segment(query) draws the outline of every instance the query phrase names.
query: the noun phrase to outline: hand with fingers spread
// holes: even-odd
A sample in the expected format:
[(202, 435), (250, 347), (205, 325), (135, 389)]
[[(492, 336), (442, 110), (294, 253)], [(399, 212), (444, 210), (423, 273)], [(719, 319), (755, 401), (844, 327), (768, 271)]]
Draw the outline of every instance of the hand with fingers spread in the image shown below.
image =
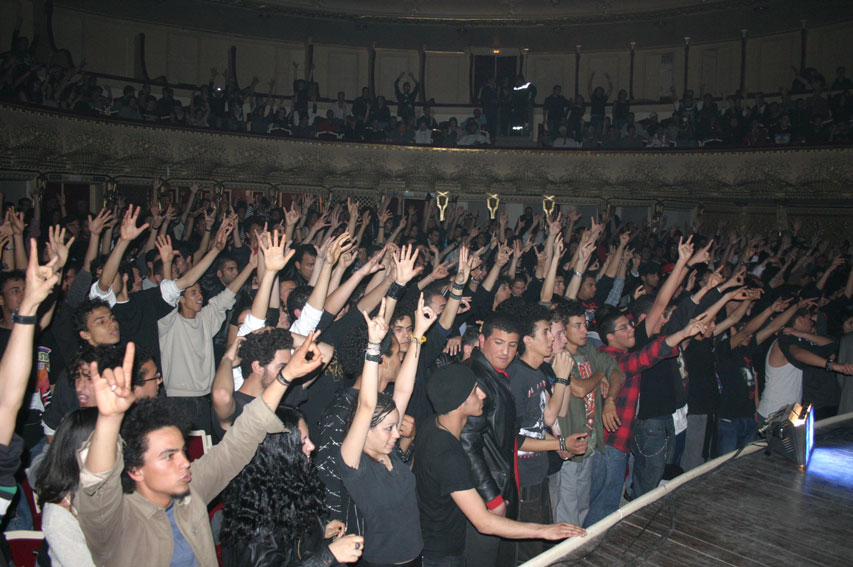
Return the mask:
[[(388, 246), (386, 245), (357, 270), (361, 275), (366, 276), (374, 273), (385, 268), (383, 262), (383, 258), (387, 255)], [(354, 254), (356, 252), (350, 251)]]
[(330, 265), (336, 264), (343, 253), (353, 248), (354, 243), (349, 232), (345, 231), (332, 242), (329, 247), (325, 256), (325, 262)]
[(137, 222), (140, 211), (140, 207), (134, 207), (133, 205), (129, 205), (127, 210), (124, 215), (120, 229), (120, 238), (125, 241), (129, 242), (134, 240), (139, 236), (150, 226), (147, 222), (141, 226), (137, 227)]
[(739, 287), (744, 285), (746, 270), (746, 266), (742, 266), (737, 270), (735, 271), (729, 279), (725, 283), (720, 286), (720, 290), (722, 290), (734, 287)]
[(415, 267), (416, 261), (419, 254), (419, 250), (411, 245), (406, 245), (394, 253), (393, 257), (396, 268), (396, 273), (395, 280), (398, 285), (404, 286), (423, 270), (423, 266)]
[(66, 264), (69, 254), (70, 248), (76, 237), (72, 237), (65, 243), (66, 229), (57, 225), (49, 227), (48, 253), (50, 257), (57, 257), (58, 261), (54, 267), (58, 272)]
[(164, 263), (170, 262), (174, 254), (171, 238), (169, 235), (159, 235), (155, 240), (155, 245), (159, 253), (161, 261)]
[(7, 212), (7, 221), (10, 225), (13, 236), (22, 236), (25, 228), (24, 215), (23, 211), (19, 213), (10, 208)]
[(275, 230), (266, 238), (262, 239), (258, 238), (259, 247), (262, 251), (264, 260), (264, 267), (267, 272), (275, 273), (283, 269), (295, 252), (295, 250), (290, 250), (285, 252), (287, 239), (285, 235), (277, 230)]
[(90, 233), (94, 235), (100, 235), (104, 229), (113, 219), (113, 213), (104, 207), (99, 212), (94, 218), (90, 215), (88, 215), (88, 224)]
[(511, 253), (511, 249), (505, 245), (501, 245), (496, 256), (495, 262), (498, 266), (502, 267), (506, 265), (509, 261)]

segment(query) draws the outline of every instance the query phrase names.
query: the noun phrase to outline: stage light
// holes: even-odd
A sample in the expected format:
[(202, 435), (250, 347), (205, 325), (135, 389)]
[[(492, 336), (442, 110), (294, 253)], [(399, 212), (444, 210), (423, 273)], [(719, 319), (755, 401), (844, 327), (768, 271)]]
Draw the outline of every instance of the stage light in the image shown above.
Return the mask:
[(787, 406), (769, 416), (767, 424), (762, 430), (768, 443), (768, 448), (776, 451), (795, 463), (802, 469), (808, 465), (814, 446), (814, 417), (811, 404), (804, 409), (798, 402)]

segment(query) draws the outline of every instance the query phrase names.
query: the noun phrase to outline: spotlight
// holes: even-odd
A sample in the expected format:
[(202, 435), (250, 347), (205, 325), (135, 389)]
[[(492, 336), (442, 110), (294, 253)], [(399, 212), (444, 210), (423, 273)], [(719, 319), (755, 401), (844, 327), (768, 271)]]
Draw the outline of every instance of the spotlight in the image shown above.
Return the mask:
[(776, 451), (795, 463), (802, 469), (807, 466), (814, 446), (814, 418), (811, 404), (804, 409), (799, 403), (794, 403), (772, 414), (768, 418), (767, 425), (761, 430), (764, 434), (768, 443), (768, 448)]

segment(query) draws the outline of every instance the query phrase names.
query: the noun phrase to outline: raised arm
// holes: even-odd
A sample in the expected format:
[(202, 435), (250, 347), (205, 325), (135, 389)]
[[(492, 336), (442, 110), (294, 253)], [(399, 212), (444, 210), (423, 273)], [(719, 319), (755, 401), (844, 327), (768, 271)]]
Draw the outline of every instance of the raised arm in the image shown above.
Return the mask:
[[(216, 235), (212, 248), (197, 262), (175, 282), (179, 290), (185, 289), (195, 284), (204, 274), (212, 264), (216, 258), (225, 247), (230, 234), (234, 229), (233, 224), (229, 221), (224, 221), (220, 227)], [(231, 291), (239, 291), (240, 285)]]
[(422, 338), (437, 319), (436, 315), (430, 307), (424, 305), (423, 294), (420, 294), (418, 304), (414, 314), (415, 319), (413, 333), (414, 339), (410, 339), (410, 345), (399, 371), (395, 382), (393, 398), (399, 413), (401, 423), (409, 403), (414, 387), (418, 364), (421, 351), (421, 343), (417, 340)]
[(29, 258), (26, 273), (24, 296), (17, 311), (17, 316), (23, 318), (13, 323), (6, 349), (0, 361), (0, 435), (0, 444), (9, 446), (15, 430), (18, 413), (22, 405), (31, 374), (36, 320), (38, 307), (46, 299), (60, 279), (60, 274), (54, 269), (59, 259), (55, 257), (45, 266), (39, 266), (36, 242), (33, 238), (30, 242), (32, 249)]
[[(378, 252), (331, 293), (327, 297), (325, 302), (324, 309), (328, 312), (335, 315), (339, 313), (357, 287), (364, 278), (383, 269), (382, 259), (388, 249), (384, 248)], [(350, 251), (347, 253), (354, 253), (354, 251)]]
[(233, 368), (239, 363), (237, 355), (240, 346), (246, 337), (237, 337), (228, 347), (217, 369), (212, 386), (211, 397), (212, 406), (222, 429), (230, 428), (230, 421), (236, 410), (236, 405), (234, 401), (234, 379)]
[(377, 405), (379, 381), (379, 363), (381, 359), (380, 344), (390, 328), (385, 321), (385, 301), (383, 300), (376, 318), (370, 319), (366, 312), (362, 312), (368, 327), (368, 342), (358, 399), (355, 413), (349, 429), (341, 445), (341, 455), (345, 464), (350, 467), (355, 469), (359, 467), (374, 411)]
[(97, 256), (99, 251), (101, 234), (106, 226), (113, 218), (113, 213), (103, 207), (94, 218), (90, 214), (88, 217), (89, 228), (90, 234), (90, 238), (86, 253), (83, 261), (82, 270), (87, 271), (91, 271), (91, 264)]
[(118, 268), (126, 252), (128, 245), (148, 228), (148, 222), (138, 227), (136, 225), (141, 208), (130, 205), (124, 215), (120, 229), (120, 236), (107, 261), (104, 266), (100, 277), (98, 281), (98, 287), (103, 292), (109, 291), (114, 280), (118, 272)]
[(682, 273), (693, 253), (692, 234), (685, 242), (681, 237), (679, 240), (678, 253), (679, 257), (673, 270), (667, 278), (658, 293), (656, 297), (653, 305), (643, 322), (646, 328), (647, 336), (651, 336), (664, 313), (676, 290), (682, 278)]

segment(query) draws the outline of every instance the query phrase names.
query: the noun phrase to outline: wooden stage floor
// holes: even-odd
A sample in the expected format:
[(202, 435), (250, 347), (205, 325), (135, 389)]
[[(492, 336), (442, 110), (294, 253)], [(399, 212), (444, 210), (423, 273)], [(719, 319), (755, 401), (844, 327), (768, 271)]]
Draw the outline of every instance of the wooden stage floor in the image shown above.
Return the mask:
[(691, 481), (614, 525), (604, 536), (592, 540), (552, 565), (556, 566), (747, 566), (853, 566), (853, 419), (816, 431), (815, 449), (809, 466), (804, 473), (778, 453), (767, 456), (763, 450), (733, 460)]

